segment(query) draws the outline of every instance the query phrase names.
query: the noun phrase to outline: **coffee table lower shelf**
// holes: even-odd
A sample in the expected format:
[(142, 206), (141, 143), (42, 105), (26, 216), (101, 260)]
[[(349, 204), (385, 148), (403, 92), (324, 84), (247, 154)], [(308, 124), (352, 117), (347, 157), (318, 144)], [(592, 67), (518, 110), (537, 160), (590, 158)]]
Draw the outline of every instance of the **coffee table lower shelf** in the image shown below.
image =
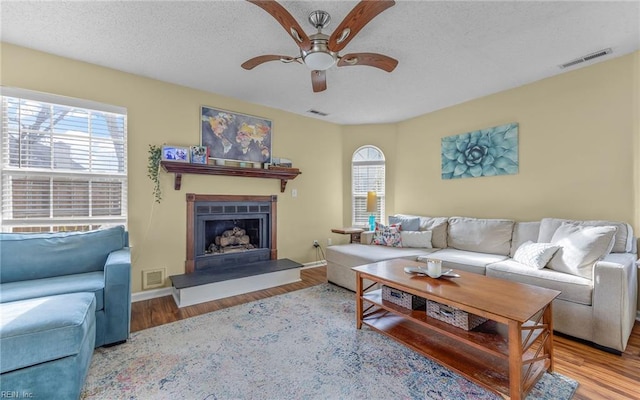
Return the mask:
[[(378, 309), (364, 318), (362, 323), (397, 341), (419, 353), (460, 374), (472, 381), (492, 391), (504, 396), (510, 392), (509, 371), (509, 365), (508, 360), (467, 345), (461, 345), (459, 340), (433, 331), (419, 323), (383, 309)], [(537, 363), (532, 366), (533, 370), (529, 374), (530, 379), (524, 384), (524, 392), (527, 393), (548, 367), (547, 363)], [(523, 366), (523, 375), (525, 371)]]

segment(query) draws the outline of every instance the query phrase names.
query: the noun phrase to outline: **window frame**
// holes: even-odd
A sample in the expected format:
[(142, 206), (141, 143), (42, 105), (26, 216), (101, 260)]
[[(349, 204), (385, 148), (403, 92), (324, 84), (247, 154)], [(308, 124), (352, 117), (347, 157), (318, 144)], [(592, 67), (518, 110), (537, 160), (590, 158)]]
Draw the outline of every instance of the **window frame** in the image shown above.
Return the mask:
[[(369, 229), (368, 219), (370, 213), (366, 212), (366, 204), (367, 192), (371, 190), (375, 190), (377, 197), (377, 210), (374, 214), (376, 220), (383, 223), (385, 218), (386, 192), (386, 158), (383, 151), (379, 148), (373, 145), (363, 145), (354, 151), (351, 160), (351, 222), (352, 226), (363, 226)], [(356, 182), (356, 166), (380, 167), (377, 171), (373, 171), (378, 177), (368, 177), (365, 179), (376, 179), (380, 182), (373, 184)], [(380, 159), (372, 159), (356, 160), (356, 156), (360, 153), (367, 150), (372, 150), (380, 154)], [(358, 185), (364, 187), (364, 190), (357, 190)], [(364, 212), (361, 206), (364, 202)]]
[[(0, 232), (36, 232), (89, 230), (116, 225), (127, 226), (128, 216), (127, 108), (92, 101), (10, 87), (0, 87), (0, 123)], [(32, 127), (14, 126), (8, 118), (10, 108), (8, 99), (17, 99), (22, 102), (32, 102), (38, 107), (65, 108), (83, 116), (75, 121), (86, 122), (86, 127), (66, 126), (65, 118), (55, 121), (49, 121), (48, 127), (36, 131), (45, 135), (41, 146), (52, 155), (43, 163), (38, 162), (39, 154), (21, 150), (23, 132), (29, 133)], [(56, 152), (55, 143), (66, 145), (73, 140), (80, 149), (78, 154), (85, 157), (86, 165), (80, 166), (73, 156), (69, 156), (68, 166), (61, 166), (56, 163), (64, 157), (55, 159)], [(92, 125), (96, 118), (102, 118), (102, 122), (110, 136), (104, 138), (104, 130)], [(29, 211), (33, 207), (39, 207), (40, 213), (14, 212), (21, 207)], [(18, 154), (10, 143), (18, 132)], [(117, 126), (117, 135), (113, 136), (112, 126)], [(35, 189), (31, 194), (29, 187), (40, 188), (40, 193)], [(63, 122), (63, 126), (55, 126), (59, 122)], [(31, 195), (39, 199), (31, 201)]]

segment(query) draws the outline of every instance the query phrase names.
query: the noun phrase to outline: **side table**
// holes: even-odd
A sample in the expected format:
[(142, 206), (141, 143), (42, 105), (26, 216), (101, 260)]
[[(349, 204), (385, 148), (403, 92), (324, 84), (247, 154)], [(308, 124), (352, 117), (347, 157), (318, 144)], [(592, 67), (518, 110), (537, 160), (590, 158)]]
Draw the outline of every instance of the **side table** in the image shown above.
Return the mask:
[(361, 233), (365, 231), (364, 229), (355, 227), (348, 227), (344, 228), (335, 228), (330, 230), (334, 233), (342, 234), (346, 234), (350, 235), (350, 243), (360, 243), (360, 237)]

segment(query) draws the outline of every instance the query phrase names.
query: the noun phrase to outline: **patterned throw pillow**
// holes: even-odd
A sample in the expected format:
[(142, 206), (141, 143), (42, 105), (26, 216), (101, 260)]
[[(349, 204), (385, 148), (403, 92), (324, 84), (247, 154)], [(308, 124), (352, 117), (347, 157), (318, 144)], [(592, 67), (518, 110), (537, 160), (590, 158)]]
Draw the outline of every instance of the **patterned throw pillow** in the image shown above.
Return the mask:
[(401, 230), (401, 225), (399, 224), (392, 225), (386, 226), (382, 224), (376, 222), (376, 225), (373, 237), (373, 244), (386, 246), (393, 247), (402, 247), (401, 236), (400, 232)]
[(525, 241), (516, 251), (513, 257), (514, 260), (522, 264), (539, 269), (543, 269), (558, 250), (561, 247), (550, 243), (537, 243), (530, 241)]

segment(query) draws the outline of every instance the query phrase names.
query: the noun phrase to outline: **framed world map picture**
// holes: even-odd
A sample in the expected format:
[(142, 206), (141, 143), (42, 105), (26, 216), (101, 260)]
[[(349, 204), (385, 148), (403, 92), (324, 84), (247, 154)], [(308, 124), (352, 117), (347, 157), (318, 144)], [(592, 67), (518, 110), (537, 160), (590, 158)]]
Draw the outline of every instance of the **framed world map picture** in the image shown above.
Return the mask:
[(201, 106), (201, 146), (208, 146), (210, 158), (259, 163), (266, 163), (271, 162), (272, 121), (266, 119), (205, 106)]

